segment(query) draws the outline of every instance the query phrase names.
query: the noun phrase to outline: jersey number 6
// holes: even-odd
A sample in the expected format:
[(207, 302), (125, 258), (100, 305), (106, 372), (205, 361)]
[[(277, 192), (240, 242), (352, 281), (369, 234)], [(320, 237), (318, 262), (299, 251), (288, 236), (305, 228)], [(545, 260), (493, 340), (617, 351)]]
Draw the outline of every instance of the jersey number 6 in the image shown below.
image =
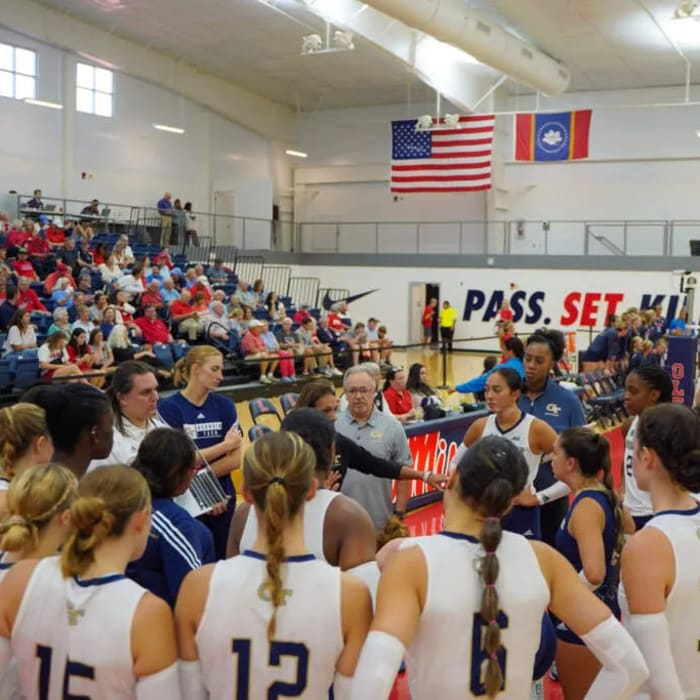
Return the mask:
[[(276, 700), (281, 697), (296, 697), (301, 695), (306, 688), (308, 680), (308, 671), (309, 653), (307, 647), (301, 643), (278, 641), (270, 641), (268, 664), (277, 667), (281, 665), (282, 657), (295, 657), (297, 661), (297, 674), (296, 681), (292, 683), (277, 681), (270, 685), (267, 691), (267, 700)], [(236, 700), (249, 700), (249, 683), (251, 659), (251, 639), (233, 639), (232, 644), (232, 652), (238, 655), (238, 663), (236, 689)]]

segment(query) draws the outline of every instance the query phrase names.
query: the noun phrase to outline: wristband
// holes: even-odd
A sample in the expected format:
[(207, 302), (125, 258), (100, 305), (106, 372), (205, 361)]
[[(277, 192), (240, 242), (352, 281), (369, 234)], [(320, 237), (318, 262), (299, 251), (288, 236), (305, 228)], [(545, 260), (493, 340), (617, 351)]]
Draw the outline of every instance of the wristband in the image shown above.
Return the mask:
[(406, 514), (405, 510), (403, 511), (399, 511), (401, 510), (394, 509), (393, 514), (401, 520), (404, 520)]
[(431, 476), (432, 476), (432, 472), (430, 471), (424, 471), (422, 477), (423, 482), (427, 484), (428, 483)]

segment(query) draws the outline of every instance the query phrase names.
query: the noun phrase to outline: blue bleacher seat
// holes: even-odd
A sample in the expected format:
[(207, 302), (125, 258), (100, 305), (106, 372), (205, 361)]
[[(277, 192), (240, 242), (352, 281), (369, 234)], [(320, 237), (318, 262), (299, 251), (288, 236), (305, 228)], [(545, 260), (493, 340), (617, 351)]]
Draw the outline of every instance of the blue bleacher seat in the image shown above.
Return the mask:
[(265, 398), (256, 398), (248, 402), (248, 405), (252, 421), (256, 424), (259, 417), (264, 415), (268, 415), (277, 418), (279, 424), (281, 424), (281, 417), (270, 400)]
[(5, 359), (0, 359), (0, 390), (4, 390), (8, 389), (12, 386), (12, 382), (13, 374), (10, 362)]
[(186, 343), (180, 342), (173, 342), (171, 347), (175, 362), (184, 357), (190, 349), (190, 345)]
[(153, 345), (153, 351), (157, 359), (161, 361), (165, 365), (167, 369), (171, 369), (174, 364), (173, 352), (170, 344), (157, 343)]
[(248, 438), (250, 442), (254, 442), (258, 438), (265, 434), (273, 432), (269, 426), (263, 425), (255, 425), (248, 429)]
[(15, 388), (25, 389), (34, 385), (38, 380), (40, 371), (38, 358), (22, 358), (17, 360), (14, 381)]

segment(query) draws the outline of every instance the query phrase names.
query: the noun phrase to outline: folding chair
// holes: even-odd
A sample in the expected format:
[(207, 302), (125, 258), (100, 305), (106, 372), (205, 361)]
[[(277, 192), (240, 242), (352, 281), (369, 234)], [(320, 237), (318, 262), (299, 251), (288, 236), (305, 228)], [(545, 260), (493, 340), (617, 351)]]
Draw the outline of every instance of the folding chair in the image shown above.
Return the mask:
[(252, 426), (248, 431), (248, 438), (251, 443), (255, 441), (258, 438), (265, 434), (273, 432), (269, 426), (261, 424)]
[(298, 397), (298, 393), (290, 392), (280, 395), (279, 398), (280, 404), (282, 409), (285, 416), (289, 414), (289, 412), (295, 408), (297, 401)]
[(279, 425), (281, 425), (282, 420), (277, 410), (271, 401), (265, 398), (256, 398), (248, 402), (248, 406), (253, 423), (257, 425), (259, 416), (271, 416), (277, 419)]

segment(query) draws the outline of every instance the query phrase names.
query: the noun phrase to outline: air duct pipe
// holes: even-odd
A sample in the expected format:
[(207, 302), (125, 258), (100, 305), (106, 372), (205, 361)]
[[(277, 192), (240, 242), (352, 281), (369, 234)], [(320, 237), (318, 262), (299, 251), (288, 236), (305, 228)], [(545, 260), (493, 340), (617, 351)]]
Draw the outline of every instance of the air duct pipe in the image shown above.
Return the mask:
[(515, 80), (548, 95), (559, 95), (567, 89), (570, 79), (568, 70), (561, 64), (532, 46), (480, 16), (468, 7), (464, 0), (363, 0), (367, 5), (439, 40), (465, 51), (481, 62), (503, 72)]

